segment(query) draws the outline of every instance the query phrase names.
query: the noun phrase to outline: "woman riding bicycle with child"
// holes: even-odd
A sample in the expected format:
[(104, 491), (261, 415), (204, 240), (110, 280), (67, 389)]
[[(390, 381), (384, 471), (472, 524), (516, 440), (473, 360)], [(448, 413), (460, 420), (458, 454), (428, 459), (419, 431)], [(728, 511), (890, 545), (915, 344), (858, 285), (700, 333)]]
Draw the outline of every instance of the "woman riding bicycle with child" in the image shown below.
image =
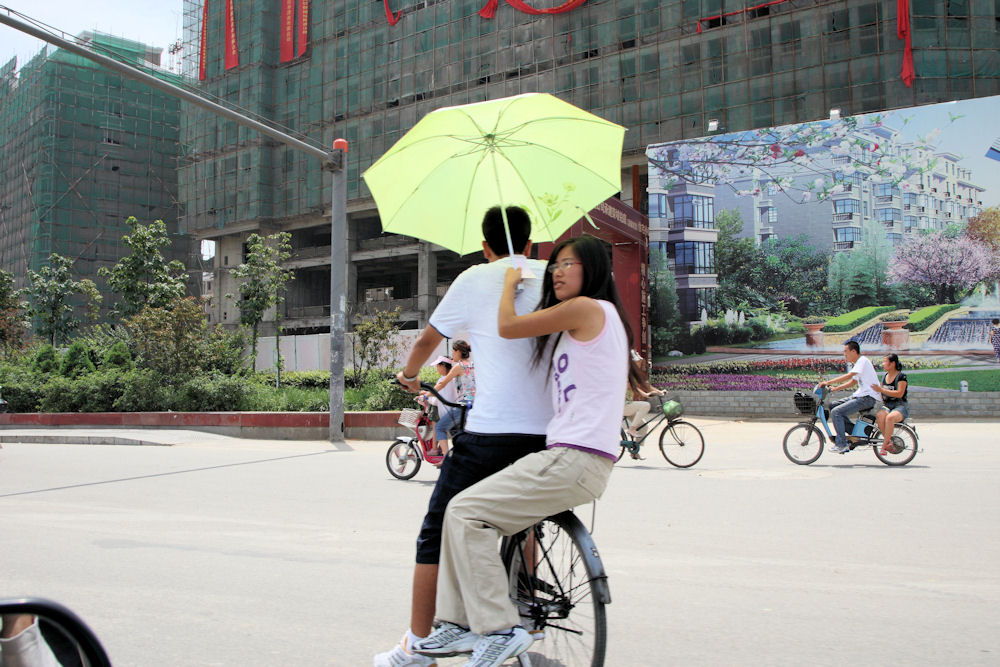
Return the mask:
[[(454, 379), (456, 398), (452, 401), (464, 404), (467, 410), (472, 408), (475, 395), (475, 375), (473, 362), (470, 360), (471, 348), (468, 342), (456, 339), (453, 343), (451, 359), (453, 363), (449, 372), (439, 379), (435, 385), (435, 389), (440, 392), (448, 386)], [(452, 408), (441, 414), (435, 426), (435, 447), (427, 453), (434, 455), (445, 455), (448, 451), (449, 432), (461, 421), (463, 408)]]
[(629, 356), (630, 333), (614, 283), (607, 251), (599, 239), (584, 236), (568, 240), (555, 248), (543, 278), (543, 295), (538, 310), (518, 317), (514, 307), (515, 288), (521, 280), (521, 269), (508, 269), (498, 316), (499, 334), (505, 338), (536, 338), (533, 364), (547, 367), (555, 414), (546, 428), (547, 450), (530, 454), (455, 496), (448, 506), (445, 517), (437, 593), (437, 617), (443, 622), (435, 632), (412, 645), (415, 652), (438, 658), (472, 650), (471, 666), (496, 667), (527, 649), (534, 640), (520, 624), (519, 612), (510, 600), (507, 574), (497, 549), (498, 536), (517, 533), (546, 517), (590, 501), (603, 494), (620, 447), (619, 427), (628, 379), (642, 383)]
[(883, 360), (884, 373), (881, 384), (872, 384), (871, 388), (882, 395), (883, 406), (876, 415), (877, 423), (883, 437), (881, 452), (883, 455), (888, 454), (887, 448), (891, 446), (894, 426), (908, 418), (907, 385), (907, 376), (901, 372), (902, 367), (897, 354), (892, 353), (885, 356)]

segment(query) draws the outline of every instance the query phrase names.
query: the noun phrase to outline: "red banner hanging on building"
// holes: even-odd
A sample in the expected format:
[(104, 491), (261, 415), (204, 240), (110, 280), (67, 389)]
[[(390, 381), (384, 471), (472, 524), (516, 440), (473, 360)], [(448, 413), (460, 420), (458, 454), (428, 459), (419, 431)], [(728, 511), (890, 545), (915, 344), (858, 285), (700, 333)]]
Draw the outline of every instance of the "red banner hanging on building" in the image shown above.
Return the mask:
[(239, 62), (235, 24), (234, 5), (233, 0), (226, 0), (225, 33), (225, 69), (228, 70), (237, 67)]
[(204, 80), (206, 76), (207, 26), (208, 22), (208, 8), (209, 0), (204, 0), (204, 4), (201, 29), (201, 36), (199, 54), (199, 80)]
[(903, 60), (900, 75), (904, 83), (907, 87), (911, 87), (915, 76), (915, 71), (912, 51), (910, 17), (909, 18), (910, 9), (909, 0), (897, 0), (897, 38), (904, 40), (904, 49)]
[(296, 56), (301, 57), (306, 53), (308, 46), (308, 32), (310, 0), (299, 0), (298, 40)]
[(279, 50), (280, 56), (280, 62), (287, 62), (294, 58), (295, 4), (295, 0), (281, 0), (281, 11), (280, 46)]
[[(586, 0), (567, 0), (560, 6), (544, 9), (538, 9), (530, 6), (523, 0), (507, 0), (508, 4), (518, 10), (531, 15), (556, 14), (567, 12), (585, 4)], [(481, 17), (490, 19), (494, 18), (500, 0), (487, 0), (486, 4), (478, 13)], [(402, 12), (393, 13), (389, 6), (389, 0), (383, 0), (387, 22), (391, 25), (395, 25), (400, 19)]]

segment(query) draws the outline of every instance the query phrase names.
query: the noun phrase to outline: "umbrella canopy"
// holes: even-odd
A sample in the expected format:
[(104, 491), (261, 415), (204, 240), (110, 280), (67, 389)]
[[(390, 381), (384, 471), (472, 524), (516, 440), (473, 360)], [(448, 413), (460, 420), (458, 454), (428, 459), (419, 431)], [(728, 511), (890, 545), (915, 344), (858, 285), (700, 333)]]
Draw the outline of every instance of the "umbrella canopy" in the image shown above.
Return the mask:
[(533, 241), (553, 241), (596, 205), (620, 191), (620, 161), (625, 128), (600, 118), (548, 94), (528, 94), (491, 101), (439, 109), (426, 115), (362, 175), (376, 200), (384, 231), (411, 236), (432, 242), (464, 255), (482, 248), (481, 224), (486, 211), (493, 206), (521, 206), (531, 215)]

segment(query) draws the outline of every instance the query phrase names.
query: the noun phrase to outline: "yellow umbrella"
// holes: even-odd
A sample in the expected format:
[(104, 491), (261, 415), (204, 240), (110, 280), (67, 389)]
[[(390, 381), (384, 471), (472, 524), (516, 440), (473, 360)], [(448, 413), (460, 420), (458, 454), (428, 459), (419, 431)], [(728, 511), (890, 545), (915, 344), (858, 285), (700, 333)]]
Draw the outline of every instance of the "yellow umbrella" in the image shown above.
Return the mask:
[(491, 101), (438, 109), (426, 115), (362, 175), (376, 200), (384, 231), (411, 236), (466, 254), (481, 249), (483, 215), (492, 206), (519, 206), (530, 212), (533, 241), (553, 241), (596, 205), (620, 191), (620, 162), (625, 129), (548, 94), (532, 93)]

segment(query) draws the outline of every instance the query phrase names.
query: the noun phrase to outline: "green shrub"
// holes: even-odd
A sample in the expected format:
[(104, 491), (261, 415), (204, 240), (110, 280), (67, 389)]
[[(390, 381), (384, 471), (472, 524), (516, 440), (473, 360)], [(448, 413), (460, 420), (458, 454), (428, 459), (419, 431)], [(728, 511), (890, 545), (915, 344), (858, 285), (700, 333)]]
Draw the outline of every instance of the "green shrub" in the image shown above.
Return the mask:
[[(236, 411), (253, 409), (258, 401), (253, 400), (260, 389), (258, 385), (238, 376), (227, 376), (217, 373), (194, 376), (182, 383), (174, 393), (173, 409), (178, 411), (197, 412)], [(268, 411), (278, 408), (268, 407)]]
[(90, 352), (86, 344), (80, 340), (75, 340), (71, 345), (61, 360), (60, 369), (60, 375), (69, 378), (74, 378), (84, 374), (93, 373), (96, 369), (90, 357)]
[[(329, 388), (330, 378), (330, 371), (315, 370), (313, 371), (293, 371), (283, 372), (281, 376), (281, 387), (315, 388)], [(276, 372), (270, 369), (269, 371), (258, 371), (254, 375), (259, 383), (266, 386), (275, 386)], [(348, 370), (345, 374), (345, 385), (356, 386), (352, 371)]]
[(960, 308), (959, 304), (946, 304), (925, 307), (910, 314), (907, 324), (905, 328), (915, 331), (922, 331), (926, 329), (946, 313)]
[(174, 409), (174, 390), (165, 377), (156, 371), (138, 368), (124, 374), (123, 379), (124, 385), (122, 393), (114, 402), (114, 410), (124, 412), (163, 411)]
[(868, 306), (838, 316), (827, 320), (827, 324), (823, 327), (822, 331), (829, 333), (850, 331), (861, 324), (883, 313), (895, 310), (895, 306)]
[(119, 340), (112, 345), (104, 354), (101, 364), (102, 368), (114, 368), (124, 370), (130, 370), (133, 366), (133, 362), (132, 357), (125, 343)]
[(909, 312), (904, 310), (902, 311), (894, 311), (881, 315), (878, 319), (879, 322), (892, 322), (907, 321)]
[(42, 386), (41, 395), (37, 408), (41, 412), (106, 412), (115, 411), (114, 404), (125, 390), (125, 377), (114, 370), (109, 372), (94, 372), (71, 377), (55, 376)]
[(814, 324), (825, 323), (829, 319), (823, 316), (813, 315), (814, 316), (809, 316), (801, 320), (802, 324)]
[(365, 411), (397, 410), (406, 407), (413, 407), (413, 395), (408, 392), (394, 382), (383, 379), (370, 379), (364, 387), (365, 395), (362, 405)]
[(46, 375), (57, 372), (59, 368), (59, 359), (55, 348), (50, 344), (44, 344), (38, 348), (32, 363), (32, 368), (37, 374)]
[(802, 322), (790, 321), (786, 326), (786, 331), (789, 333), (805, 333), (808, 331), (804, 325), (805, 320)]
[(44, 383), (28, 368), (12, 366), (5, 364), (0, 379), (0, 386), (2, 386), (2, 396), (7, 402), (9, 412), (17, 412), (21, 413), (37, 411), (39, 403), (43, 395), (43, 389)]

